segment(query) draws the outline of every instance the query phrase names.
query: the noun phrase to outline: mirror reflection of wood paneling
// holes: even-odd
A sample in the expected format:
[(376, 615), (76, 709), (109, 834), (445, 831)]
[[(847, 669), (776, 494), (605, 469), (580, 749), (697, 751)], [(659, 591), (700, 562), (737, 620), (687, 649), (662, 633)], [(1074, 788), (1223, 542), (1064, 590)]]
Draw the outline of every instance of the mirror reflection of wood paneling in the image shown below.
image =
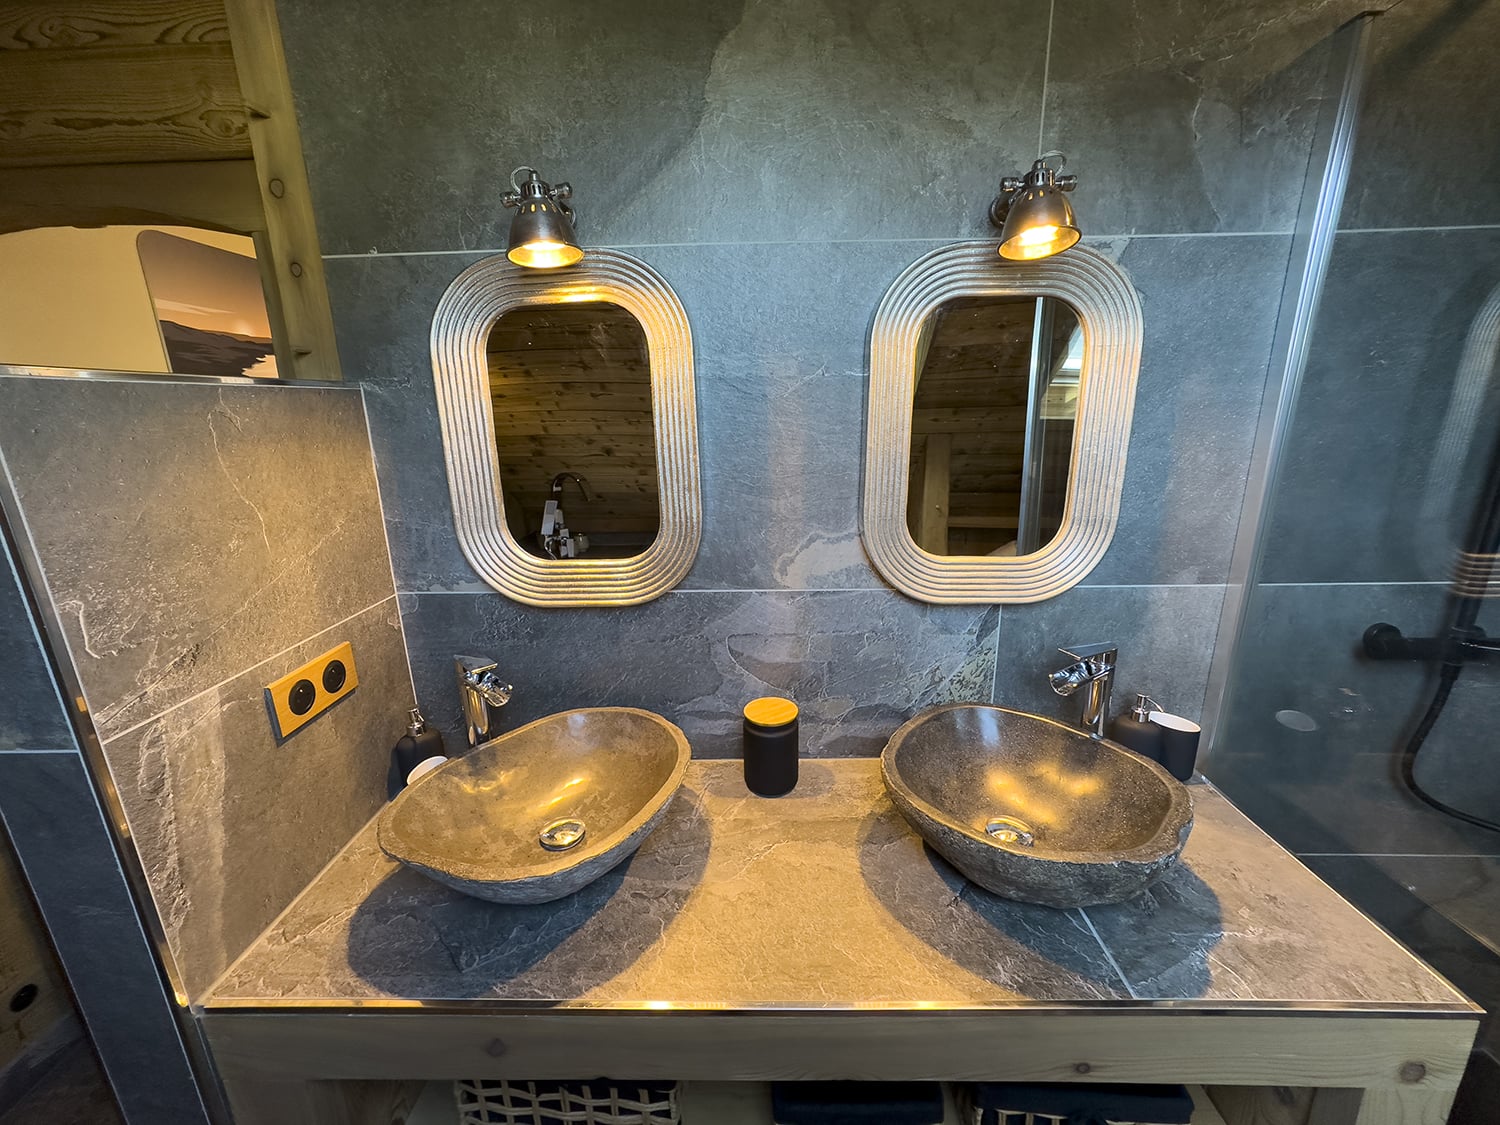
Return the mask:
[[(642, 326), (626, 309), (605, 301), (518, 306), (504, 313), (491, 328), (487, 349), (497, 449), (508, 525), (515, 540), (539, 558), (621, 558), (640, 554), (655, 540), (659, 526), (659, 488), (648, 347)], [(567, 530), (568, 543), (559, 541), (559, 525)], [(566, 516), (560, 525), (555, 517), (558, 507)]]
[(913, 401), (908, 528), (920, 548), (941, 555), (1011, 555), (1031, 553), (1052, 539), (1061, 524), (1070, 466), (1082, 344), (1076, 313), (1062, 301), (1024, 297), (968, 297), (949, 300), (936, 311), (924, 330)]

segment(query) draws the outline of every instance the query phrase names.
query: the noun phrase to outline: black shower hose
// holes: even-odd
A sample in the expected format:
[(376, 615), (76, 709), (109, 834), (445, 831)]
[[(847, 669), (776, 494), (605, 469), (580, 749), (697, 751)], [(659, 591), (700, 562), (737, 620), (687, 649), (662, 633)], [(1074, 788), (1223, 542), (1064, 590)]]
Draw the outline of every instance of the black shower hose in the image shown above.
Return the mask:
[(1415, 766), (1419, 751), (1444, 709), (1453, 687), (1462, 671), (1463, 665), (1457, 662), (1445, 662), (1433, 698), (1422, 718), (1414, 730), (1403, 751), (1400, 766), (1402, 780), (1412, 794), (1439, 812), (1473, 825), (1500, 833), (1500, 824), (1453, 807), (1431, 795), (1422, 788), (1415, 775)]

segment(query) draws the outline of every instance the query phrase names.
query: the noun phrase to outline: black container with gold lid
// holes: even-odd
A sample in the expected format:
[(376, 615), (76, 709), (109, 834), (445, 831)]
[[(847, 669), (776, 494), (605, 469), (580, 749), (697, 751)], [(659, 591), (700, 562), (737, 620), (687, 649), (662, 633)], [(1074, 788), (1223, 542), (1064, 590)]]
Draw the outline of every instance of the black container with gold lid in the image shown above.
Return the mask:
[(776, 697), (762, 697), (748, 703), (743, 710), (743, 757), (745, 783), (752, 793), (767, 797), (777, 797), (787, 794), (796, 786), (798, 778), (798, 707), (793, 701)]

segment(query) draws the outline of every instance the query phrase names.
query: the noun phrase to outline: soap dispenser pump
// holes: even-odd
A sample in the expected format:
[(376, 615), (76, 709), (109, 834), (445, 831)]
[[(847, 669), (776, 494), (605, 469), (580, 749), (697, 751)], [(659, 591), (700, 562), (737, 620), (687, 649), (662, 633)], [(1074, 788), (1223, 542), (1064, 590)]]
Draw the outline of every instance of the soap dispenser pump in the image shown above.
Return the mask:
[(410, 775), (419, 766), (433, 759), (444, 760), (444, 750), (441, 732), (428, 727), (418, 708), (411, 708), (409, 712), (409, 724), (407, 733), (398, 742), (392, 752), (388, 778), (388, 798), (393, 799), (407, 786)]
[(1160, 763), (1162, 759), (1164, 738), (1162, 730), (1150, 717), (1153, 711), (1159, 711), (1160, 707), (1147, 695), (1137, 693), (1135, 704), (1124, 714), (1117, 717), (1110, 726), (1109, 737), (1114, 741), (1150, 760)]

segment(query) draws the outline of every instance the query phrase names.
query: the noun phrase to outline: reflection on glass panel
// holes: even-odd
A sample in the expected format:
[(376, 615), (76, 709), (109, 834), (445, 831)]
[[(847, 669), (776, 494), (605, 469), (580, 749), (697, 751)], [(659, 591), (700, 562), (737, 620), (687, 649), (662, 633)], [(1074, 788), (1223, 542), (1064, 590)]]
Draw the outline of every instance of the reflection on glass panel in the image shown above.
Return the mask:
[(969, 297), (950, 300), (939, 307), (924, 327), (914, 399), (907, 517), (910, 534), (922, 549), (940, 555), (1011, 556), (1031, 554), (1056, 537), (1066, 503), (1083, 354), (1083, 336), (1075, 312), (1067, 303), (1044, 297)]
[(495, 321), (487, 346), (497, 452), (508, 527), (516, 541), (539, 558), (630, 558), (646, 550), (656, 538), (659, 524), (658, 487), (648, 350), (642, 326), (628, 311), (610, 302), (527, 305), (509, 310)]

